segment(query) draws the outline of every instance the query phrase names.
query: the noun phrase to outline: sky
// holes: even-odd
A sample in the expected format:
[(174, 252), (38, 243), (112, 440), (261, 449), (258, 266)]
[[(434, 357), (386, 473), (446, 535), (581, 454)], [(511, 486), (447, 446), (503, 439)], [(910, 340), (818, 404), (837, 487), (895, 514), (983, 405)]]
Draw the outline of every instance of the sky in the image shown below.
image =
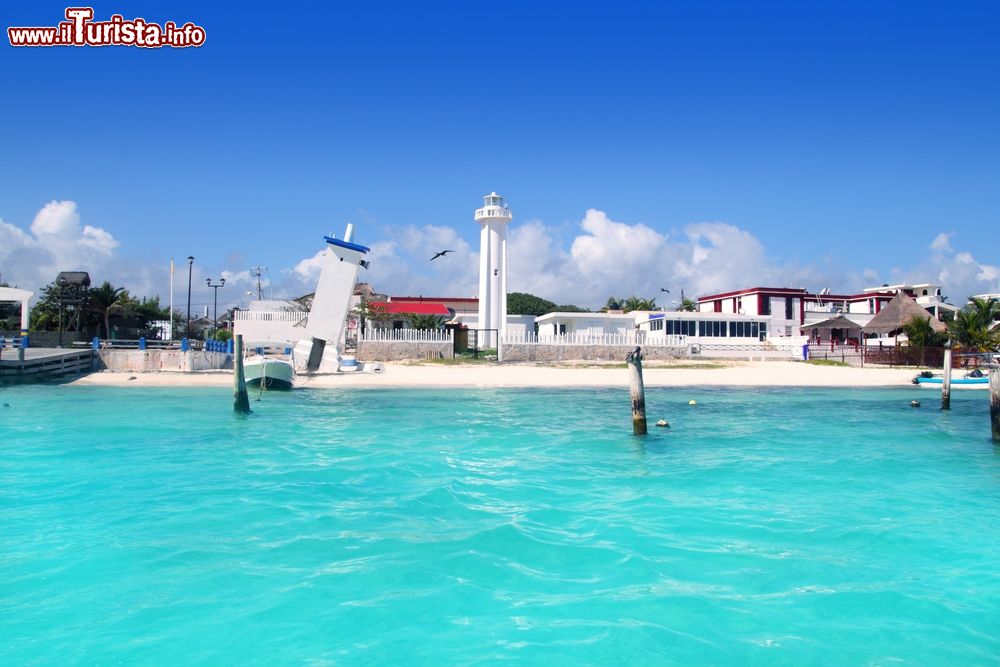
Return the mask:
[[(562, 303), (598, 309), (611, 296), (650, 296), (669, 308), (676, 299), (753, 286), (798, 287), (847, 293), (890, 282), (941, 282), (952, 303), (1000, 288), (1000, 9), (996, 2), (440, 2), (272, 3), (118, 2), (94, 2), (95, 21), (117, 14), (157, 24), (192, 22), (206, 31), (202, 47), (143, 49), (129, 46), (17, 48), (0, 39), (0, 280), (36, 291), (63, 270), (84, 270), (140, 296), (169, 297), (171, 257), (176, 260), (175, 307), (183, 309), (190, 254), (194, 310), (213, 301), (204, 279), (228, 279), (218, 294), (220, 308), (257, 297), (253, 268), (262, 267), (267, 298), (294, 297), (314, 290), (325, 236), (355, 224), (355, 241), (371, 247), (371, 268), (360, 275), (379, 292), (397, 295), (476, 296), (479, 241), (473, 211), (492, 190), (505, 196), (514, 216), (508, 230), (508, 287)], [(67, 6), (41, 0), (0, 5), (2, 27), (56, 26)], [(442, 248), (457, 251), (428, 262)]]

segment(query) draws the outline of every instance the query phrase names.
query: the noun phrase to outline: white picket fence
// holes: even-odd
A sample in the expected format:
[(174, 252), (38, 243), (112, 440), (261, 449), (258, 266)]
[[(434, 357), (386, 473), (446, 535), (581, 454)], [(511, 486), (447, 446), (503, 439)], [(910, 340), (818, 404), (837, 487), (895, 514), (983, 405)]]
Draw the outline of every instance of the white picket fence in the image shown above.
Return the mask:
[(598, 334), (584, 333), (549, 334), (538, 334), (531, 332), (508, 332), (501, 337), (504, 344), (521, 344), (591, 346), (621, 346), (638, 345), (672, 347), (684, 347), (687, 343), (685, 335), (651, 335), (645, 332), (611, 333)]
[(304, 311), (262, 311), (238, 310), (233, 313), (235, 322), (255, 323), (260, 322), (273, 322), (292, 323), (293, 325), (304, 326), (309, 314)]
[(359, 342), (425, 342), (432, 343), (453, 342), (453, 330), (387, 329), (369, 329), (365, 330), (363, 334), (359, 336)]

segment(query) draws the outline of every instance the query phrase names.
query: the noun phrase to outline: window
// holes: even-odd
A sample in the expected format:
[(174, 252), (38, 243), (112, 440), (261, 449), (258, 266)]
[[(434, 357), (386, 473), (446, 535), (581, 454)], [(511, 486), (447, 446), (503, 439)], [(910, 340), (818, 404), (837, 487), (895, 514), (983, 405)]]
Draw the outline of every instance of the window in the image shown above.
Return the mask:
[(760, 315), (771, 315), (771, 305), (770, 298), (766, 296), (759, 296), (760, 304)]
[(677, 320), (679, 321), (669, 321), (666, 325), (666, 332), (672, 335), (679, 335), (696, 336), (696, 325), (695, 321)]
[(563, 323), (558, 325), (558, 334), (565, 334), (566, 332), (566, 324)]
[(703, 337), (707, 335), (706, 332), (706, 322), (702, 321), (698, 322), (698, 335)]
[(758, 322), (729, 322), (729, 336), (745, 338), (750, 337), (757, 338), (759, 334), (760, 326)]
[(785, 319), (789, 320), (794, 319), (794, 299), (790, 297), (786, 297), (785, 302)]
[(664, 328), (664, 322), (661, 318), (657, 320), (650, 320), (650, 331), (662, 331)]

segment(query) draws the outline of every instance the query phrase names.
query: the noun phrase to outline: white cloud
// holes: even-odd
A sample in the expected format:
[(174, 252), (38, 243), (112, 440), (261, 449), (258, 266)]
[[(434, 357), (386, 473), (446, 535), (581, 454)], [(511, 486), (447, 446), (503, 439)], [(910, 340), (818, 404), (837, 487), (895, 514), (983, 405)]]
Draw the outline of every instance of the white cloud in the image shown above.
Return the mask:
[[(749, 232), (729, 224), (717, 222), (694, 223), (675, 234), (664, 234), (645, 224), (618, 222), (599, 209), (588, 209), (577, 227), (577, 233), (564, 244), (558, 230), (534, 219), (508, 228), (508, 290), (531, 293), (560, 303), (599, 308), (611, 296), (620, 297), (634, 295), (657, 298), (658, 304), (668, 306), (680, 297), (681, 289), (689, 296), (761, 284), (780, 286), (835, 286), (844, 273), (833, 267), (809, 265), (801, 267), (794, 263), (777, 264), (769, 261), (761, 242)], [(474, 296), (478, 293), (478, 255), (453, 227), (430, 226), (389, 228), (385, 231), (393, 240), (372, 244), (371, 269), (358, 275), (379, 291), (395, 295)], [(306, 292), (314, 288), (318, 273), (319, 253), (301, 261), (288, 271)], [(452, 249), (448, 256), (429, 262), (435, 251)]]
[[(964, 304), (969, 296), (982, 293), (1000, 293), (1000, 267), (981, 261), (972, 252), (955, 248), (953, 242), (955, 234), (940, 234), (929, 244), (932, 251), (929, 257), (920, 259), (910, 267), (893, 269), (889, 274), (889, 279), (877, 282), (897, 283), (902, 282), (918, 283), (923, 282), (937, 282), (941, 284), (950, 302), (959, 305)], [(989, 249), (988, 244), (979, 249)], [(947, 236), (946, 240), (942, 242), (942, 236)]]
[(76, 203), (72, 201), (53, 201), (46, 204), (35, 216), (27, 231), (0, 220), (0, 267), (4, 280), (35, 291), (54, 280), (60, 271), (79, 270), (87, 271), (96, 280), (122, 268), (112, 261), (119, 242), (107, 230), (89, 225), (81, 226)]
[(931, 243), (929, 247), (933, 250), (942, 251), (951, 251), (952, 249), (950, 244), (950, 240), (954, 233), (946, 233), (942, 232), (937, 235)]
[[(322, 266), (322, 259), (326, 251), (325, 249), (316, 252), (313, 256), (300, 261), (291, 269), (291, 273), (298, 279), (305, 283), (310, 283), (315, 284), (319, 278)], [(249, 271), (244, 272), (249, 276)]]

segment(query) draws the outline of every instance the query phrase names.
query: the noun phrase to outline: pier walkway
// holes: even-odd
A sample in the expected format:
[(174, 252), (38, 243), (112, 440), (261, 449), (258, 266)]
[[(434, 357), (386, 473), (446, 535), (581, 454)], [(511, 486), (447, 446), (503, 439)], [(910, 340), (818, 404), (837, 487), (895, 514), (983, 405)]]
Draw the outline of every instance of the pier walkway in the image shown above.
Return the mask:
[(93, 356), (95, 352), (91, 349), (37, 348), (0, 348), (0, 383), (27, 382), (43, 382), (53, 378), (69, 375), (77, 375), (91, 372), (93, 368)]

